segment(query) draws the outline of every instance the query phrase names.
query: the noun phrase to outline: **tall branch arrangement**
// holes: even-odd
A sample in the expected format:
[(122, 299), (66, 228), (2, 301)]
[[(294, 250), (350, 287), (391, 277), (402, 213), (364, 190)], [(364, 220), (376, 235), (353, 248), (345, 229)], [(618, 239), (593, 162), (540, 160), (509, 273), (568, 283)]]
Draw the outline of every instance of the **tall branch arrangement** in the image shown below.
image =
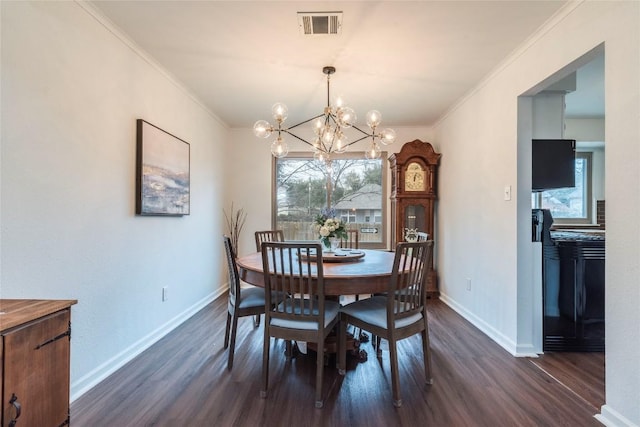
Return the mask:
[(244, 208), (241, 208), (234, 212), (234, 207), (232, 202), (230, 212), (229, 214), (223, 209), (224, 214), (228, 231), (228, 235), (231, 241), (231, 245), (235, 256), (239, 255), (238, 254), (238, 246), (239, 236), (244, 226), (246, 220), (247, 214), (244, 210)]

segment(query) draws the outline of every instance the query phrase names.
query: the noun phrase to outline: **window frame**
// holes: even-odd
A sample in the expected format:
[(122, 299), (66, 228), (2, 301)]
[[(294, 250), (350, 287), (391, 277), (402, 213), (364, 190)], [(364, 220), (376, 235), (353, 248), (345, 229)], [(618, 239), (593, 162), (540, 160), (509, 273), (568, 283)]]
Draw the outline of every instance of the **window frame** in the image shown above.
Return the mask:
[[(382, 189), (380, 210), (381, 214), (381, 238), (380, 242), (367, 242), (360, 238), (358, 246), (362, 249), (386, 249), (388, 246), (388, 226), (390, 213), (388, 195), (388, 175), (389, 177), (388, 153), (383, 151), (380, 158), (381, 166), (381, 185)], [(273, 229), (277, 229), (277, 214), (278, 210), (277, 201), (277, 176), (278, 158), (272, 157), (271, 184), (271, 224)], [(358, 160), (366, 159), (364, 151), (350, 151), (342, 154), (332, 154), (333, 160), (349, 160), (353, 159)], [(313, 159), (313, 152), (291, 152), (281, 160), (304, 159)]]

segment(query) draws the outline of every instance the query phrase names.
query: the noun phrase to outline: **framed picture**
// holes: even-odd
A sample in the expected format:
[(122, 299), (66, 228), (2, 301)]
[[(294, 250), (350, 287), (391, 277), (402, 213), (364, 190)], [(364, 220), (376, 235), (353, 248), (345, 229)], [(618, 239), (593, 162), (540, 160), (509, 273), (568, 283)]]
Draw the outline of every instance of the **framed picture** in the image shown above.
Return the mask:
[(137, 128), (136, 215), (153, 215), (176, 216), (189, 215), (190, 211), (190, 145), (186, 142), (143, 120), (137, 119)]

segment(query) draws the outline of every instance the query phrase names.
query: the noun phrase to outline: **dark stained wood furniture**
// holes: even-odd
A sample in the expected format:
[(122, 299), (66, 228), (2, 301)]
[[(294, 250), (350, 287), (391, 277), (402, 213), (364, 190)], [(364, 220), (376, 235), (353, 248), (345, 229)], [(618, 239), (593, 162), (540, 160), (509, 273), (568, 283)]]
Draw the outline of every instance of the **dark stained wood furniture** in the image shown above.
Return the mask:
[(265, 309), (265, 293), (264, 289), (255, 287), (241, 288), (238, 272), (232, 247), (230, 238), (224, 235), (223, 240), (227, 262), (229, 277), (229, 287), (227, 315), (224, 344), (225, 349), (229, 348), (228, 355), (227, 368), (231, 370), (233, 365), (238, 322), (238, 317), (255, 316), (255, 325), (258, 326), (260, 321), (260, 315), (264, 313)]
[[(392, 275), (385, 295), (377, 295), (367, 299), (351, 303), (341, 308), (340, 344), (345, 348), (347, 324), (369, 331), (377, 337), (378, 349), (380, 345), (379, 338), (385, 338), (389, 344), (393, 402), (394, 406), (398, 407), (402, 406), (399, 381), (398, 356), (397, 341), (404, 339), (416, 334), (421, 334), (422, 341), (424, 370), (426, 384), (432, 384), (431, 356), (426, 306), (425, 284), (431, 258), (433, 241), (407, 242), (399, 243), (396, 248)], [(346, 367), (346, 356), (343, 350), (338, 356), (340, 373), (344, 375)]]
[(71, 305), (76, 304), (77, 300), (54, 300), (0, 299), (0, 392), (2, 399), (1, 414), (2, 426), (59, 426), (69, 424), (70, 360), (70, 342), (71, 330), (70, 319)]
[(256, 251), (261, 252), (261, 243), (267, 241), (284, 242), (284, 234), (283, 230), (264, 230), (262, 231), (256, 231), (255, 233)]
[[(429, 238), (437, 242), (434, 226), (435, 222), (435, 204), (437, 197), (437, 169), (441, 154), (435, 152), (430, 143), (416, 139), (403, 145), (399, 153), (392, 154), (389, 158), (391, 174), (391, 214), (392, 238), (391, 247), (395, 247), (397, 243), (404, 241), (405, 228), (416, 229), (420, 232), (428, 232)], [(437, 274), (433, 266), (428, 276), (427, 290), (430, 296), (438, 296)]]
[[(386, 292), (388, 288), (388, 284), (392, 271), (394, 259), (394, 252), (360, 249), (366, 255), (354, 262), (324, 263), (323, 267), (325, 295), (331, 296), (367, 294)], [(264, 287), (264, 280), (261, 253), (257, 252), (236, 259), (241, 279), (256, 286)]]
[[(340, 239), (340, 248), (347, 249), (359, 249), (359, 233), (357, 229), (348, 229), (347, 231), (348, 239)], [(356, 300), (359, 300), (359, 295), (356, 295)]]
[[(271, 337), (283, 339), (316, 343), (317, 348), (316, 365), (316, 378), (315, 407), (323, 408), (324, 341), (340, 320), (339, 312), (340, 306), (339, 301), (325, 300), (323, 274), (322, 249), (318, 243), (299, 243), (265, 242), (262, 245), (262, 255), (266, 300), (264, 334), (263, 363), (263, 384), (261, 392), (262, 398), (267, 396), (269, 377), (269, 360)], [(292, 405), (300, 402), (291, 402)], [(312, 250), (315, 256), (311, 255)]]
[(350, 230), (347, 230), (348, 239), (341, 239), (340, 242), (340, 248), (357, 249), (359, 249), (359, 237), (358, 230), (352, 229), (348, 229)]

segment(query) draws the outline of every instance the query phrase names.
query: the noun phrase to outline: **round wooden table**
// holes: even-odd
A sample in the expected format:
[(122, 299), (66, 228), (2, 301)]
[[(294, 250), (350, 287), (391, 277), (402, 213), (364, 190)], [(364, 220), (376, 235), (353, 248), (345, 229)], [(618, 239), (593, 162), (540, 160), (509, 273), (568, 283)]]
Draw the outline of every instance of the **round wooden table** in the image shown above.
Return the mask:
[[(352, 262), (323, 262), (325, 295), (332, 296), (381, 293), (387, 291), (392, 270), (395, 253), (377, 250), (359, 250), (366, 255)], [(264, 279), (261, 253), (257, 252), (241, 257), (236, 260), (239, 270), (240, 279), (255, 286), (264, 287)]]

